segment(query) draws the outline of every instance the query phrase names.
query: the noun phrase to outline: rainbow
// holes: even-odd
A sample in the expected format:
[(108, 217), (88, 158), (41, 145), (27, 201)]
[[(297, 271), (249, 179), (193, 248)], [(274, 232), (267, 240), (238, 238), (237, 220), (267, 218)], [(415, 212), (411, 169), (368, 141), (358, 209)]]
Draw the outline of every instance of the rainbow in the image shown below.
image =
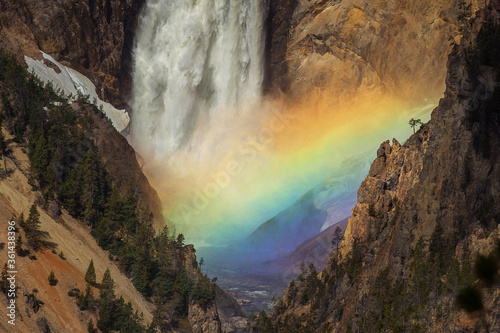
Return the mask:
[(354, 170), (344, 161), (357, 156), (368, 156), (372, 161), (380, 143), (393, 137), (402, 142), (413, 132), (407, 121), (413, 117), (427, 121), (436, 101), (409, 105), (395, 97), (367, 93), (347, 101), (332, 100), (321, 94), (292, 103), (281, 100), (270, 100), (261, 102), (261, 107), (237, 119), (220, 119), (220, 126), (210, 126), (210, 130), (199, 128), (197, 135), (204, 138), (203, 142), (194, 140), (191, 151), (176, 154), (150, 164), (146, 171), (157, 187), (164, 203), (164, 215), (177, 231), (185, 234), (187, 240), (199, 248), (205, 246), (220, 246), (239, 242), (260, 225), (290, 205), (305, 193), (328, 179), (358, 172), (356, 187), (366, 175), (366, 170)]

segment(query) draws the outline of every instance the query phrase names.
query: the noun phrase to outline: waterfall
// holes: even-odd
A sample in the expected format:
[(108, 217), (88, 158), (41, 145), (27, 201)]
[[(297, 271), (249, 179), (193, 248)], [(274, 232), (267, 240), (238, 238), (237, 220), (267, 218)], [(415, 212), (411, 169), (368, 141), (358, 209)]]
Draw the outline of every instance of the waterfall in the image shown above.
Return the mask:
[(131, 130), (131, 140), (139, 151), (147, 151), (157, 158), (182, 149), (188, 148), (194, 132), (199, 125), (217, 126), (214, 116), (219, 113), (226, 112), (236, 115), (244, 110), (244, 105), (260, 97), (263, 77), (265, 1), (251, 0), (148, 0), (139, 20), (139, 27), (134, 54), (133, 92)]

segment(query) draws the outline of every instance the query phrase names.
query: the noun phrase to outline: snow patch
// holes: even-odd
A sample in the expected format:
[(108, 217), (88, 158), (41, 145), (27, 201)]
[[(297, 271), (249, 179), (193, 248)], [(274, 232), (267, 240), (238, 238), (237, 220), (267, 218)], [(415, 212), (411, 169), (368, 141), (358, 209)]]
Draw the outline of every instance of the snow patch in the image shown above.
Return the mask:
[(89, 101), (94, 102), (99, 107), (101, 107), (105, 115), (106, 115), (118, 132), (122, 132), (128, 125), (130, 121), (128, 113), (124, 110), (117, 109), (110, 104), (101, 100), (97, 94), (95, 86), (86, 76), (74, 70), (59, 63), (48, 54), (42, 52), (44, 58), (56, 65), (59, 69), (61, 73), (57, 73), (53, 68), (47, 66), (43, 61), (33, 59), (25, 55), (25, 61), (29, 68), (28, 71), (36, 76), (42, 81), (46, 83), (52, 82), (53, 88), (60, 89), (67, 95), (77, 96), (78, 94), (89, 95)]

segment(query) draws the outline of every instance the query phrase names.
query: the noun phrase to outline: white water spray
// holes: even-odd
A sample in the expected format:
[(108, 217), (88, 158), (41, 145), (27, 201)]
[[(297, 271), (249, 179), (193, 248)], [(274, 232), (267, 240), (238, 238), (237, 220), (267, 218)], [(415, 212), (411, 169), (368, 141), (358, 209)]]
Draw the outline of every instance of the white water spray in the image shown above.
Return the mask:
[(134, 52), (135, 64), (133, 76), (134, 82), (133, 90), (134, 94), (131, 133), (133, 144), (143, 153), (148, 152), (159, 159), (170, 153), (183, 149), (189, 149), (194, 131), (200, 126), (216, 127), (215, 115), (222, 112), (228, 112), (230, 117), (244, 111), (242, 106), (260, 97), (263, 78), (263, 64), (265, 1), (249, 0), (148, 0), (140, 19), (140, 27)]

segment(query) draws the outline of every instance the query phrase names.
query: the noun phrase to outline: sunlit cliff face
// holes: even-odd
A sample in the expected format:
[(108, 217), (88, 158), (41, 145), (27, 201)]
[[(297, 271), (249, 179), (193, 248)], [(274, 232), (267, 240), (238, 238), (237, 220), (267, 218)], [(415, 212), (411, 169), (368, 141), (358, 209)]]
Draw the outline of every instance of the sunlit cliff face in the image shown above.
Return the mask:
[[(453, 23), (454, 11), (451, 1), (430, 2), (416, 15), (413, 1), (388, 5), (361, 3), (361, 8), (348, 1), (329, 6), (322, 4), (315, 17), (310, 10), (290, 33), (287, 58), (291, 87), (290, 95), (260, 96), (263, 73), (263, 4), (248, 1), (211, 4), (206, 1), (162, 4), (151, 0), (142, 19), (135, 55), (136, 61), (131, 141), (145, 160), (145, 171), (162, 198), (165, 216), (173, 227), (198, 246), (237, 243), (261, 224), (287, 207), (305, 193), (328, 179), (354, 179), (360, 182), (366, 175), (366, 167), (349, 163), (352, 158), (362, 156), (370, 160), (381, 142), (394, 137), (403, 142), (413, 130), (407, 125), (410, 118), (428, 119), (443, 92), (446, 60), (457, 28)], [(164, 12), (175, 13), (183, 14), (163, 17)], [(174, 25), (179, 32), (170, 37)], [(317, 6), (315, 1), (306, 6)]]

